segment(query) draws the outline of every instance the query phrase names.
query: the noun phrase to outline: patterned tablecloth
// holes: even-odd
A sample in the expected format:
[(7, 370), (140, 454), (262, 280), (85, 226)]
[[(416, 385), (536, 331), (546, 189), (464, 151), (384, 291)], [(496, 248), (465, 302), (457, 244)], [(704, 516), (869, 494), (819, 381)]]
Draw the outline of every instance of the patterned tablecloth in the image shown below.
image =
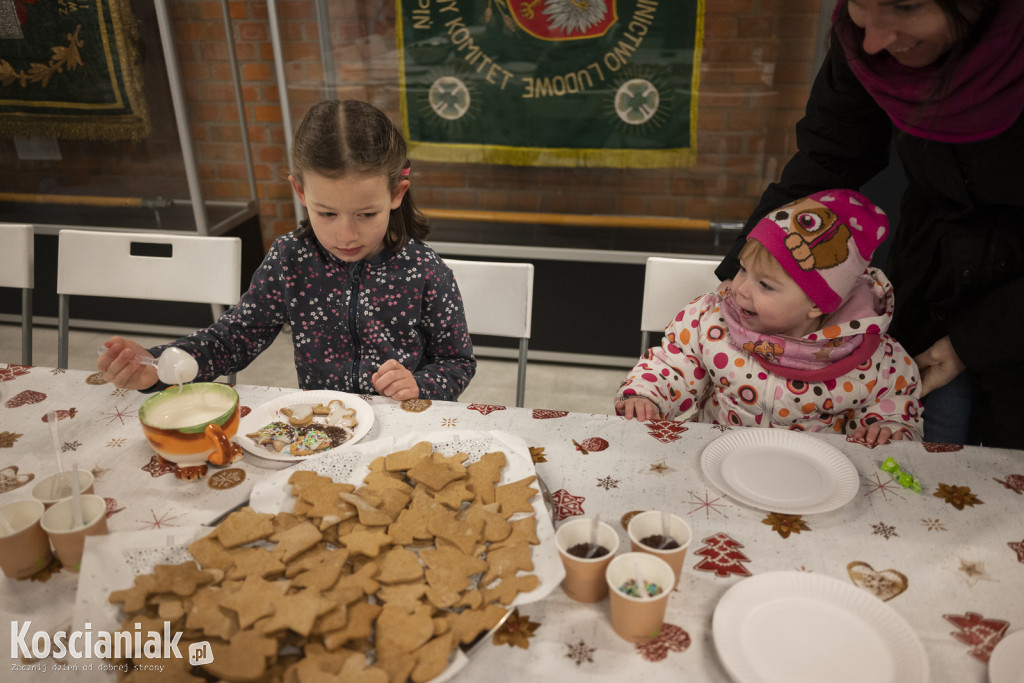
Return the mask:
[[(626, 421), (618, 417), (488, 405), (421, 401), (398, 402), (366, 396), (376, 420), (365, 441), (386, 434), (450, 430), (502, 430), (524, 438), (553, 499), (555, 524), (579, 516), (598, 516), (618, 529), (621, 553), (629, 550), (624, 524), (634, 511), (663, 509), (687, 519), (694, 533), (679, 586), (670, 599), (662, 635), (652, 643), (637, 647), (618, 638), (610, 627), (608, 600), (592, 605), (576, 604), (557, 589), (545, 600), (519, 608), (492, 644), (476, 652), (457, 680), (488, 680), (499, 670), (514, 680), (562, 681), (579, 675), (621, 681), (626, 676), (654, 680), (728, 681), (712, 637), (712, 615), (723, 593), (749, 576), (777, 570), (796, 570), (836, 578), (874, 594), (904, 618), (924, 645), (933, 681), (986, 681), (989, 656), (1002, 637), (1024, 627), (1024, 451), (899, 443), (871, 449), (833, 435), (820, 437), (846, 455), (856, 468), (860, 485), (852, 501), (831, 513), (800, 515), (770, 513), (740, 504), (713, 486), (701, 471), (702, 449), (732, 429), (692, 423)], [(0, 364), (0, 504), (28, 497), (33, 482), (57, 471), (46, 414), (56, 411), (65, 467), (76, 461), (95, 475), (95, 492), (106, 498), (110, 533), (204, 524), (246, 499), (252, 486), (275, 471), (251, 455), (195, 484), (181, 481), (158, 463), (141, 432), (137, 415), (145, 395), (117, 389), (86, 372)], [(0, 647), (9, 647), (11, 622), (33, 620), (32, 630), (56, 631), (70, 627), (78, 575), (54, 567), (29, 580), (0, 579)], [(239, 385), (243, 413), (292, 390)], [(890, 455), (923, 483), (921, 494), (900, 486), (879, 465)], [(4, 680), (39, 680), (52, 675), (51, 671), (25, 671)], [(806, 643), (790, 642), (797, 657)]]

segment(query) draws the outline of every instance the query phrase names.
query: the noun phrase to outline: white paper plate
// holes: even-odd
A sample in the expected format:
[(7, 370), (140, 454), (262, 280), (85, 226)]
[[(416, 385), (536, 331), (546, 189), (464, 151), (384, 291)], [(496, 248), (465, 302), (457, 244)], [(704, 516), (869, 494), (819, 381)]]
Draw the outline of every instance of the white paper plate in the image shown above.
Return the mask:
[[(337, 453), (355, 444), (369, 432), (374, 422), (374, 414), (370, 405), (360, 397), (350, 393), (326, 390), (314, 390), (288, 393), (253, 409), (250, 413), (240, 420), (239, 428), (235, 441), (251, 454), (264, 459), (294, 463), (313, 457), (317, 457)], [(340, 400), (346, 407), (355, 409), (357, 423), (349, 440), (333, 449), (329, 449), (307, 456), (297, 456), (285, 451), (278, 453), (258, 443), (246, 434), (255, 432), (273, 421), (288, 421), (287, 417), (279, 412), (281, 408), (302, 405), (328, 404), (333, 400)]]
[(809, 514), (826, 512), (840, 508), (854, 498), (859, 486), (859, 478), (856, 469), (844, 454), (824, 441), (798, 432), (779, 429), (745, 429), (727, 433), (706, 446), (701, 457), (702, 471), (712, 484), (740, 502), (765, 511), (793, 514)]
[(922, 643), (907, 623), (894, 609), (864, 590), (832, 577), (797, 571), (766, 572), (739, 581), (722, 596), (714, 610), (712, 628), (716, 650), (727, 672), (738, 683), (864, 683), (926, 683), (929, 678), (929, 664)]
[(1019, 630), (1004, 636), (997, 644), (990, 656), (988, 672), (989, 683), (1024, 683), (1024, 630)]

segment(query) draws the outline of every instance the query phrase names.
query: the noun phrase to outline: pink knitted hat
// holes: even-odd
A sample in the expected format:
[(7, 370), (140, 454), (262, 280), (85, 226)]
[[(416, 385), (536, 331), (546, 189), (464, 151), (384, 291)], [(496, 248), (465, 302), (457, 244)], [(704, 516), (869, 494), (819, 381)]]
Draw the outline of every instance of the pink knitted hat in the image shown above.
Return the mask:
[(862, 195), (851, 190), (835, 189), (816, 193), (775, 210), (757, 223), (747, 237), (762, 243), (814, 303), (826, 314), (835, 311), (850, 292), (858, 278), (864, 273), (875, 249), (882, 243), (888, 232), (889, 224), (885, 212)]

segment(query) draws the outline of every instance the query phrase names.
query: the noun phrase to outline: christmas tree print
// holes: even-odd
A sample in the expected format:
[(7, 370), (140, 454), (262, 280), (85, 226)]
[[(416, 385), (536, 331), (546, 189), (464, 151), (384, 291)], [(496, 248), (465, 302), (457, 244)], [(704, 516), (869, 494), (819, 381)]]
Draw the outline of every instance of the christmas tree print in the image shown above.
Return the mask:
[(694, 567), (700, 570), (714, 572), (720, 577), (727, 577), (733, 574), (744, 576), (750, 576), (751, 572), (740, 563), (751, 561), (738, 549), (744, 546), (724, 533), (721, 532), (701, 540), (705, 545), (694, 553), (704, 558)]
[(1003, 637), (1010, 625), (1007, 621), (996, 619), (988, 619), (979, 613), (969, 612), (962, 615), (950, 614), (944, 614), (943, 618), (956, 626), (960, 630), (950, 634), (961, 643), (972, 646), (969, 654), (983, 663), (987, 663), (994, 648)]

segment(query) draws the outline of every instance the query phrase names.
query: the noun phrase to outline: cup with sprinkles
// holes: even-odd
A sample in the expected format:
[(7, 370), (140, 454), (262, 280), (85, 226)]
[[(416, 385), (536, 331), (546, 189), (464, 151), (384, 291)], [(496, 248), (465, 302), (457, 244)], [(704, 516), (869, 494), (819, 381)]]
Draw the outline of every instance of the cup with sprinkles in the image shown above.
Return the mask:
[(609, 591), (612, 628), (618, 636), (631, 643), (644, 643), (655, 639), (660, 633), (669, 597), (673, 590), (675, 575), (671, 566), (664, 560), (652, 554), (641, 552), (629, 552), (617, 556), (609, 564), (606, 571), (606, 580)]

